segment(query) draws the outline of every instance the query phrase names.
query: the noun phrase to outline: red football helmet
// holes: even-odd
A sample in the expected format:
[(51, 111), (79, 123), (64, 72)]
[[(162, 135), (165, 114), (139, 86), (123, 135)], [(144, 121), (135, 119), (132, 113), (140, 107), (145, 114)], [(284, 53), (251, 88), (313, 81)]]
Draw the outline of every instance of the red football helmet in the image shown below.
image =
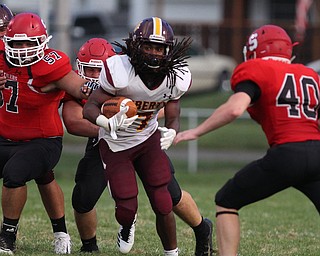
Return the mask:
[[(5, 52), (8, 60), (12, 65), (20, 67), (24, 66), (28, 66), (36, 63), (41, 60), (44, 56), (44, 50), (48, 47), (47, 44), (51, 38), (51, 36), (48, 37), (46, 27), (44, 23), (41, 18), (37, 15), (33, 13), (20, 13), (13, 17), (8, 26), (6, 34), (4, 37), (5, 47)], [(13, 41), (25, 41), (33, 43), (35, 46), (24, 48), (13, 48)]]
[[(132, 49), (140, 56), (134, 56), (139, 58), (143, 58), (142, 60), (149, 68), (156, 69), (160, 67), (163, 63), (171, 50), (175, 40), (173, 31), (170, 25), (164, 20), (160, 18), (156, 17), (150, 17), (152, 18), (147, 18), (141, 21), (135, 28), (131, 36), (132, 42), (132, 46), (136, 49)], [(163, 57), (143, 53), (138, 51), (143, 43), (156, 43), (165, 45), (165, 56)]]
[(244, 58), (245, 61), (249, 59), (269, 57), (275, 57), (282, 58), (290, 60), (292, 56), (292, 52), (293, 46), (292, 42), (285, 30), (278, 26), (274, 25), (264, 25), (253, 32), (250, 36), (243, 50)]
[(12, 18), (13, 16), (13, 14), (9, 8), (4, 4), (0, 4), (0, 30), (5, 30), (8, 24)]
[(83, 44), (80, 48), (78, 52), (76, 61), (79, 75), (84, 78), (93, 81), (98, 82), (97, 78), (88, 77), (85, 73), (85, 67), (98, 68), (103, 68), (104, 63), (106, 59), (116, 54), (111, 44), (106, 40), (102, 38), (92, 38)]

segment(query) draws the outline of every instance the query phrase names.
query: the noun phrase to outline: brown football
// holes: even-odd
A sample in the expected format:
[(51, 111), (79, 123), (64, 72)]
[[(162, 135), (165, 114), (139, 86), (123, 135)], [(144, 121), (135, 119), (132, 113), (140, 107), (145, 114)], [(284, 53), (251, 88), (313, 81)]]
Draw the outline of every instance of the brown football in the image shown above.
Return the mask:
[(131, 99), (121, 96), (116, 96), (118, 97), (113, 97), (105, 101), (101, 108), (101, 112), (108, 118), (112, 117), (114, 115), (120, 111), (120, 109), (126, 106), (129, 106), (129, 109), (126, 114), (128, 118), (135, 116), (137, 113), (137, 108), (135, 104)]

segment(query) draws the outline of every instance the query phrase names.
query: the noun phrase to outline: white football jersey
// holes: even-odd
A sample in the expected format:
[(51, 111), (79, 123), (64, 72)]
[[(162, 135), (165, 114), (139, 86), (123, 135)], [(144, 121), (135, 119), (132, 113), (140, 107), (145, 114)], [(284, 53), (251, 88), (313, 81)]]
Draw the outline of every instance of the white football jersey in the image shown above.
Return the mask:
[(178, 99), (188, 90), (191, 84), (191, 74), (189, 69), (186, 66), (183, 73), (177, 70), (178, 77), (177, 75), (175, 86), (169, 88), (167, 78), (156, 88), (151, 90), (145, 85), (138, 75), (136, 75), (127, 55), (116, 55), (107, 59), (105, 67), (101, 71), (99, 81), (102, 89), (111, 94), (117, 96), (123, 96), (132, 99), (137, 106), (138, 113), (138, 117), (132, 125), (125, 130), (116, 131), (118, 139), (113, 140), (108, 132), (107, 132), (101, 127), (99, 133), (99, 139), (105, 139), (113, 153), (114, 152), (125, 150), (140, 144), (149, 138), (156, 130), (158, 126), (157, 117), (159, 111), (168, 101)]

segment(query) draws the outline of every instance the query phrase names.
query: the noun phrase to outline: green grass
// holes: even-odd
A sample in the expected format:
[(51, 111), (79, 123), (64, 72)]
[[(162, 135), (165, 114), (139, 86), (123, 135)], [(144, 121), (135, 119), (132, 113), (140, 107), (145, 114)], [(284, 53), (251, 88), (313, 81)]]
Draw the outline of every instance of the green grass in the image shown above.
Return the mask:
[[(288, 256), (292, 255), (307, 256), (319, 255), (318, 241), (320, 236), (319, 216), (314, 207), (303, 195), (293, 189), (289, 189), (263, 201), (248, 206), (240, 211), (241, 231), (241, 238), (240, 255), (253, 256)], [(186, 160), (172, 159), (176, 169), (176, 176), (182, 188), (186, 190), (192, 194), (202, 214), (215, 221), (214, 196), (218, 190), (237, 170), (243, 166), (243, 161), (200, 160), (197, 173), (186, 173)], [(40, 199), (40, 195), (32, 181), (28, 187), (28, 200), (21, 218), (17, 244), (18, 248), (16, 255), (54, 255), (52, 244), (53, 237), (50, 223)], [(217, 131), (203, 136), (199, 141), (199, 149), (266, 150), (267, 144), (259, 126), (250, 120), (237, 120), (236, 122)], [(139, 204), (135, 246), (129, 255), (146, 255), (155, 256), (163, 254), (161, 244), (155, 229), (155, 219), (144, 191), (139, 182)], [(77, 164), (82, 154), (74, 152), (64, 151), (61, 160), (55, 169), (56, 177), (65, 194), (66, 216), (68, 229), (73, 241), (73, 255), (77, 255), (81, 245), (73, 216), (71, 201), (71, 196), (74, 183), (74, 177)], [(118, 228), (114, 215), (114, 202), (106, 191), (98, 203), (97, 207), (99, 220), (97, 234), (101, 255), (121, 255), (116, 248), (116, 236)], [(227, 99), (228, 94), (206, 94), (195, 97), (184, 97), (182, 103), (183, 107), (215, 108)], [(193, 231), (177, 217), (177, 230), (178, 244), (181, 251), (180, 255), (185, 256), (193, 255), (195, 243)], [(66, 135), (64, 140), (64, 144), (79, 147), (81, 152), (87, 139)], [(187, 143), (181, 143), (180, 147), (186, 147)], [(186, 121), (182, 121), (184, 126)]]
[[(304, 196), (292, 189), (289, 189), (261, 202), (248, 206), (240, 211), (240, 215), (242, 230), (242, 235), (240, 255), (269, 255), (285, 256), (292, 255), (307, 256), (319, 254), (318, 240), (320, 235), (319, 217), (313, 206)], [(28, 187), (28, 200), (21, 218), (17, 244), (18, 248), (16, 255), (54, 255), (52, 251), (52, 237), (51, 226), (42, 204), (35, 184), (31, 182)], [(240, 164), (217, 164), (203, 163), (200, 172), (193, 174), (184, 171), (183, 163), (174, 160), (176, 168), (176, 175), (182, 187), (192, 194), (202, 214), (214, 220), (214, 195), (221, 185), (234, 174), (234, 170), (240, 167)], [(129, 255), (162, 255), (162, 247), (155, 229), (155, 219), (144, 191), (139, 182), (139, 201), (138, 218), (136, 232), (136, 241), (132, 251)], [(76, 165), (81, 155), (64, 153), (60, 162), (56, 169), (56, 177), (65, 194), (66, 216), (68, 228), (73, 240), (73, 255), (77, 255), (81, 245), (73, 217), (71, 202), (71, 194), (74, 183), (73, 181)], [(114, 217), (114, 204), (106, 190), (97, 206), (99, 220), (97, 237), (102, 255), (121, 255), (116, 248), (116, 237), (118, 226)], [(178, 242), (181, 251), (180, 255), (193, 255), (194, 249), (194, 236), (192, 230), (180, 220), (176, 218)], [(209, 172), (209, 167), (215, 171)]]

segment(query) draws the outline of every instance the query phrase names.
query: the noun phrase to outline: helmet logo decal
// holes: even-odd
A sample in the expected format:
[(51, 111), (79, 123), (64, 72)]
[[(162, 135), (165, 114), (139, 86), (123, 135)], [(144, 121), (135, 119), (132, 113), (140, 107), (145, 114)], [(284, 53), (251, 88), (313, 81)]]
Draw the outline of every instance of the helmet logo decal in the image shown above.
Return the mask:
[(251, 35), (248, 40), (248, 47), (250, 51), (251, 51), (255, 50), (258, 46), (258, 41), (257, 39), (258, 35), (259, 34), (255, 33)]

